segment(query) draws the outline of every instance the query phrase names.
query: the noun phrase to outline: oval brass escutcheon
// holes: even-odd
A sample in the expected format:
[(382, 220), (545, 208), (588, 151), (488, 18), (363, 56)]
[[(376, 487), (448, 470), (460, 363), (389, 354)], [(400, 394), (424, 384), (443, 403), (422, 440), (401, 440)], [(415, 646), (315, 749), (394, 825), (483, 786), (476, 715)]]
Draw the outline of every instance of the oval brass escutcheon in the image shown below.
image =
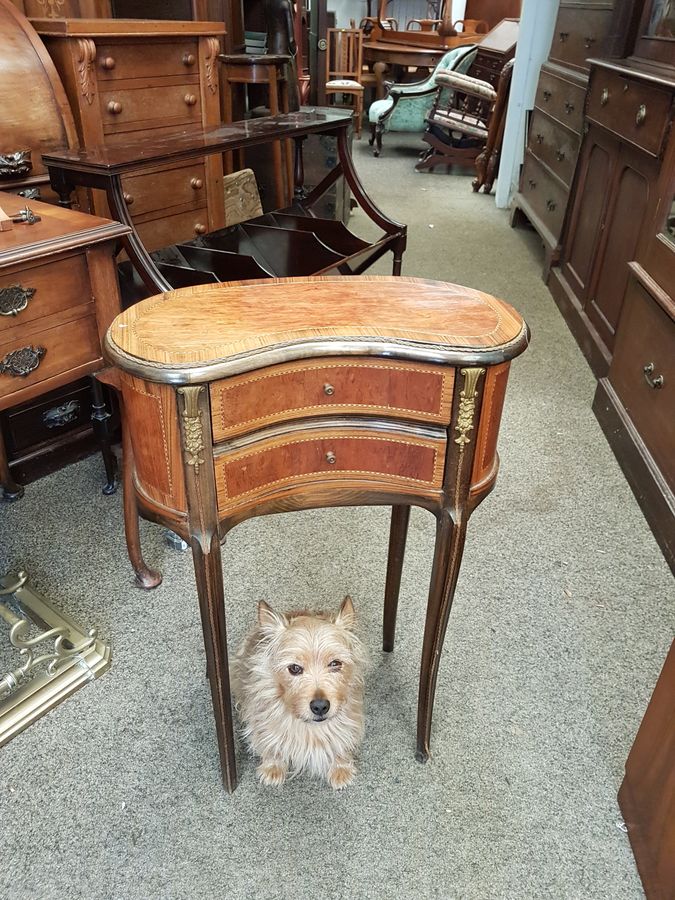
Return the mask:
[(600, 102), (603, 107), (608, 103), (609, 99), (609, 91), (606, 87), (601, 91)]

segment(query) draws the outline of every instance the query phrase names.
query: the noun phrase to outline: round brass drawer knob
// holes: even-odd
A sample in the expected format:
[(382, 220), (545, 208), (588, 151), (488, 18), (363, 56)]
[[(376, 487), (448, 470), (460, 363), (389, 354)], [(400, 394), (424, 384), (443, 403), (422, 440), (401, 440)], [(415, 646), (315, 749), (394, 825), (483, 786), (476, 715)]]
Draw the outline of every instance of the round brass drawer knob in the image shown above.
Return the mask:
[(329, 450), (326, 454), (326, 462), (331, 465), (335, 464), (336, 460), (336, 456), (334, 452)]
[(114, 69), (116, 64), (116, 60), (112, 57), (106, 57), (100, 61), (101, 67), (106, 70), (110, 70)]
[(190, 183), (192, 188), (195, 190), (200, 190), (203, 186), (203, 182), (201, 178), (193, 177)]
[(323, 387), (324, 392), (327, 396), (331, 396), (333, 395), (335, 391), (334, 387), (330, 383), (326, 383)]
[(197, 99), (196, 95), (192, 94), (187, 94), (184, 98), (184, 102), (189, 106), (193, 106), (197, 103)]
[(133, 196), (125, 192), (124, 194), (123, 192), (123, 198), (125, 202), (128, 206), (133, 204), (134, 200)]
[(110, 101), (107, 105), (107, 109), (109, 113), (116, 115), (120, 114), (122, 111), (122, 104), (116, 101)]
[(196, 58), (194, 54), (190, 53), (185, 53), (182, 58), (182, 61), (185, 66), (192, 66), (196, 63)]
[(194, 230), (196, 234), (205, 234), (207, 230), (207, 229), (205, 225), (200, 223), (198, 223), (194, 226)]

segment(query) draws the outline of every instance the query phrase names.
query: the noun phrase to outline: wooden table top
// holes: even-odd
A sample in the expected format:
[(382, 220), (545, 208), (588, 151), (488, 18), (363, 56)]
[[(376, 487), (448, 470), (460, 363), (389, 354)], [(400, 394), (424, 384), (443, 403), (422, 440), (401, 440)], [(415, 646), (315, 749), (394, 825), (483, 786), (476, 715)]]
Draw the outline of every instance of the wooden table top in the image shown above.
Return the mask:
[(492, 364), (511, 359), (526, 347), (529, 332), (520, 315), (505, 302), (476, 290), (442, 282), (391, 276), (329, 276), (236, 282), (190, 287), (149, 298), (127, 309), (115, 319), (106, 337), (105, 353), (117, 366), (152, 381), (179, 383), (208, 381), (280, 362), (320, 355), (372, 355), (469, 366), (480, 360)]

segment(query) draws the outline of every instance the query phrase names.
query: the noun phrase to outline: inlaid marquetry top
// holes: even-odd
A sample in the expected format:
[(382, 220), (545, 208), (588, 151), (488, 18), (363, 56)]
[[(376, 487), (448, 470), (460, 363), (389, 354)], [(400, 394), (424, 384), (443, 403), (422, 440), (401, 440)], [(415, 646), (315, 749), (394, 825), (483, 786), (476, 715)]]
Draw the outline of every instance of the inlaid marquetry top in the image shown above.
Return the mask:
[(211, 380), (266, 365), (318, 355), (364, 354), (461, 365), (482, 361), (492, 365), (512, 358), (522, 352), (528, 341), (528, 329), (520, 316), (509, 304), (477, 290), (437, 281), (387, 276), (330, 276), (235, 282), (187, 288), (152, 297), (127, 309), (115, 319), (106, 337), (105, 351), (108, 358), (121, 368), (152, 381), (183, 383)]

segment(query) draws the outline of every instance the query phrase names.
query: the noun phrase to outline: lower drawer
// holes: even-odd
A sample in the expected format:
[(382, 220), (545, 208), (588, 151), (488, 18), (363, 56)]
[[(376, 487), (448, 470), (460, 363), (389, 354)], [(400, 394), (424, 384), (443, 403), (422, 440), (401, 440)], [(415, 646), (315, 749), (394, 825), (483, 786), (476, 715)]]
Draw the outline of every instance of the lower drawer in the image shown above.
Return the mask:
[(561, 232), (568, 196), (567, 191), (546, 167), (528, 151), (526, 156), (521, 179), (521, 187), (520, 192), (527, 201), (539, 221), (553, 237), (556, 242)]
[(672, 490), (675, 490), (675, 368), (675, 323), (641, 285), (631, 277), (621, 316), (609, 378), (623, 405)]
[(402, 430), (389, 432), (384, 429), (328, 428), (297, 431), (249, 443), (240, 449), (226, 451), (216, 457), (215, 466), (218, 506), (221, 511), (267, 496), (271, 499), (277, 494), (287, 493), (295, 488), (315, 484), (318, 492), (330, 482), (340, 481), (340, 488), (356, 490), (408, 488), (411, 493), (434, 493), (442, 487), (446, 438), (420, 437)]
[(83, 379), (73, 384), (41, 396), (36, 400), (11, 409), (2, 414), (4, 434), (8, 453), (11, 458), (29, 448), (47, 441), (60, 438), (77, 429), (90, 425), (91, 417), (91, 385), (89, 379)]

